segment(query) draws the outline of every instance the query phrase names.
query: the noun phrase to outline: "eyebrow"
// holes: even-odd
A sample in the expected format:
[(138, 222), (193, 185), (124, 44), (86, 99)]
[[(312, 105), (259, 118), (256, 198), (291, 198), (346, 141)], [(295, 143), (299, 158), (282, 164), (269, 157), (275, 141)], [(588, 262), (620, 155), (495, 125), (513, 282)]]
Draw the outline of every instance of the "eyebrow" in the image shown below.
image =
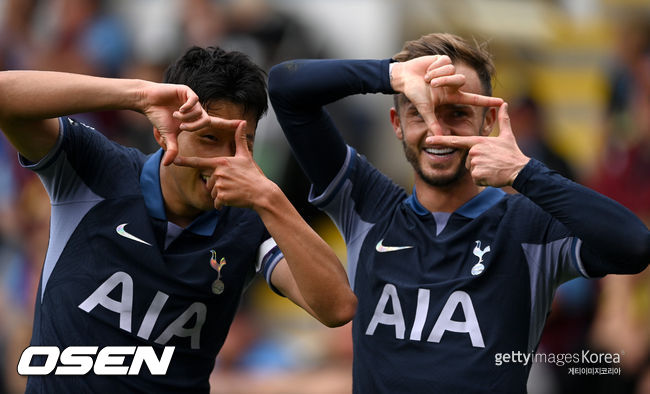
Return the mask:
[[(461, 109), (468, 110), (472, 108), (474, 106), (466, 104), (450, 103), (446, 103), (441, 105), (437, 106), (438, 108), (443, 107), (441, 108)], [(415, 105), (409, 101), (405, 107), (405, 111), (408, 112), (415, 113), (419, 113), (419, 111)]]
[(453, 109), (463, 109), (468, 110), (466, 109), (470, 109), (473, 107), (471, 105), (454, 103), (449, 103), (445, 104), (442, 104), (440, 107), (448, 108)]

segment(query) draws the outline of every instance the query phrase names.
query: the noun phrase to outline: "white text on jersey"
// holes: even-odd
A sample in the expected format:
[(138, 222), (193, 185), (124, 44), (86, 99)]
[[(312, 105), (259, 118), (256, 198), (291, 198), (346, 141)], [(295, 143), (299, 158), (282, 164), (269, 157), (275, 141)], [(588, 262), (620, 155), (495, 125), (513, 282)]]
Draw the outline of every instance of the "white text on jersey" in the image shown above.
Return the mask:
[[(473, 347), (484, 348), (484, 341), (472, 301), (468, 293), (458, 290), (450, 294), (429, 335), (427, 341), (437, 343), (441, 341), (445, 331), (469, 334), (469, 338)], [(405, 339), (406, 325), (399, 296), (395, 285), (388, 283), (384, 287), (371, 320), (366, 331), (366, 335), (373, 335), (379, 324), (395, 326), (395, 339)], [(430, 289), (418, 289), (416, 313), (411, 330), (409, 339), (415, 341), (422, 340), (422, 331), (429, 313)], [(456, 321), (451, 319), (454, 312), (460, 303), (465, 319), (465, 321)], [(386, 307), (390, 300), (393, 313), (386, 313)]]
[[(119, 315), (119, 327), (127, 332), (132, 333), (133, 284), (131, 276), (124, 272), (118, 271), (101, 284), (89, 297), (80, 304), (79, 308), (89, 313), (99, 305)], [(185, 337), (191, 337), (191, 349), (200, 349), (200, 333), (206, 318), (207, 309), (206, 305), (200, 302), (194, 302), (159, 335), (153, 342), (164, 345), (174, 336)], [(159, 290), (150, 304), (137, 333), (138, 337), (148, 340), (156, 322), (169, 296)], [(112, 299), (108, 296), (114, 289), (121, 285), (121, 296), (119, 300)], [(196, 315), (195, 326), (188, 328), (184, 326)]]

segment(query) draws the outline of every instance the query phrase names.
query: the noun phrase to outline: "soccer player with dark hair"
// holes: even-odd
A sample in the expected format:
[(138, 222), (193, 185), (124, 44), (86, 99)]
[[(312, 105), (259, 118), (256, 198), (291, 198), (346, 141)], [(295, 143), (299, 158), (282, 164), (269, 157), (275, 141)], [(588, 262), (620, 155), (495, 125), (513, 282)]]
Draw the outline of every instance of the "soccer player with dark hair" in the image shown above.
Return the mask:
[[(63, 376), (53, 372), (45, 376), (29, 376), (26, 392), (126, 392), (209, 392), (209, 377), (241, 298), (256, 273), (262, 273), (273, 290), (289, 298), (329, 327), (342, 325), (351, 319), (357, 305), (343, 268), (334, 252), (303, 220), (277, 185), (264, 176), (253, 160), (251, 152), (257, 123), (267, 109), (265, 73), (242, 53), (194, 47), (190, 49), (165, 72), (165, 83), (38, 71), (9, 71), (0, 73), (0, 128), (19, 152), (22, 165), (37, 172), (50, 196), (52, 207), (49, 245), (38, 290), (31, 346), (55, 346), (63, 352), (71, 346), (95, 347), (120, 346), (125, 355), (102, 360), (103, 364), (127, 362), (137, 347), (151, 347), (161, 358), (169, 347), (175, 347), (165, 375), (154, 375), (141, 364), (138, 376), (105, 376), (92, 369), (82, 376)], [(133, 110), (145, 114), (153, 126), (154, 136), (162, 149), (150, 156), (111, 141), (97, 131), (67, 115), (100, 110)], [(36, 365), (43, 366), (44, 360), (35, 358)], [(190, 130), (179, 130), (182, 121)]]
[[(535, 352), (557, 286), (571, 278), (640, 273), (650, 261), (650, 231), (632, 212), (615, 202), (549, 170), (545, 165), (522, 154), (510, 129), (506, 102), (490, 96), (494, 68), (490, 55), (482, 46), (471, 45), (456, 35), (431, 34), (406, 43), (402, 51), (390, 60), (293, 60), (274, 66), (269, 75), (270, 100), (298, 161), (312, 183), (310, 201), (328, 213), (340, 230), (347, 245), (348, 275), (359, 303), (353, 322), (354, 363), (353, 374), (354, 393), (524, 393), (531, 363), (522, 358)], [(396, 185), (346, 143), (323, 106), (350, 95), (371, 93), (396, 95), (390, 114), (391, 125), (414, 171), (414, 188), (411, 194)], [(515, 362), (505, 363), (502, 355), (523, 355)], [(511, 185), (519, 194), (507, 194), (499, 188)], [(498, 136), (489, 136), (496, 121), (500, 131)]]

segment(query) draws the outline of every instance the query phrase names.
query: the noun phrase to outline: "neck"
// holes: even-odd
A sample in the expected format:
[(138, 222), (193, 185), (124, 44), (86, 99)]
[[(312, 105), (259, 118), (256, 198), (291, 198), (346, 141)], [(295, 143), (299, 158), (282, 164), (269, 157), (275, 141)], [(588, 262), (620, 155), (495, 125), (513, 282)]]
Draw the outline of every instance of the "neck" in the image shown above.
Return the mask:
[(198, 215), (193, 217), (189, 217), (185, 215), (178, 215), (171, 211), (166, 204), (165, 206), (167, 218), (169, 222), (173, 223), (183, 228), (187, 228)]
[(464, 177), (449, 185), (445, 186), (433, 186), (427, 183), (416, 174), (415, 179), (415, 186), (417, 198), (421, 205), (431, 212), (446, 212), (451, 213), (455, 211), (482, 191), (484, 187), (476, 186), (468, 172)]
[(178, 194), (174, 192), (175, 186), (171, 177), (165, 175), (165, 172), (168, 171), (168, 167), (162, 165), (162, 162), (160, 165), (160, 184), (167, 220), (183, 228), (188, 227), (192, 222), (196, 218), (201, 214), (201, 211), (189, 207), (181, 202), (178, 197)]

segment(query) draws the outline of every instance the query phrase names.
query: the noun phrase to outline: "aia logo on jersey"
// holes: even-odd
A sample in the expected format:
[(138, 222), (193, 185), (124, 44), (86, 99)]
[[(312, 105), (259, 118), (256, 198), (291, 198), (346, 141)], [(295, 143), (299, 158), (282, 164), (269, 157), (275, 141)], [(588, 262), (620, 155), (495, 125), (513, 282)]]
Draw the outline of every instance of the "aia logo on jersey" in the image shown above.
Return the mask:
[[(119, 328), (129, 333), (133, 333), (134, 328), (132, 323), (134, 299), (134, 282), (130, 275), (119, 270), (107, 279), (77, 307), (90, 314), (96, 308), (103, 308), (115, 314), (119, 324)], [(166, 345), (172, 337), (190, 337), (191, 349), (200, 349), (201, 329), (206, 320), (207, 308), (203, 302), (194, 302), (187, 307), (171, 324), (167, 325), (154, 342), (161, 345)], [(146, 313), (137, 330), (136, 336), (145, 340), (149, 340), (160, 315), (166, 303), (170, 296), (163, 292), (157, 291), (148, 308)]]
[[(439, 313), (431, 330), (426, 340), (433, 343), (439, 343), (446, 331), (467, 334), (469, 341), (474, 348), (485, 348), (484, 340), (470, 294), (464, 291), (458, 290), (450, 294), (442, 309)], [(407, 328), (407, 323), (398, 291), (394, 284), (386, 283), (383, 289), (370, 322), (367, 327), (365, 334), (369, 336), (374, 335), (378, 325), (394, 326), (395, 339), (405, 339)], [(430, 293), (429, 289), (418, 288), (415, 316), (411, 325), (409, 340), (414, 341), (421, 341), (423, 337), (423, 330), (426, 322), (429, 317)], [(463, 314), (463, 320), (455, 320), (451, 317), (459, 306)]]

